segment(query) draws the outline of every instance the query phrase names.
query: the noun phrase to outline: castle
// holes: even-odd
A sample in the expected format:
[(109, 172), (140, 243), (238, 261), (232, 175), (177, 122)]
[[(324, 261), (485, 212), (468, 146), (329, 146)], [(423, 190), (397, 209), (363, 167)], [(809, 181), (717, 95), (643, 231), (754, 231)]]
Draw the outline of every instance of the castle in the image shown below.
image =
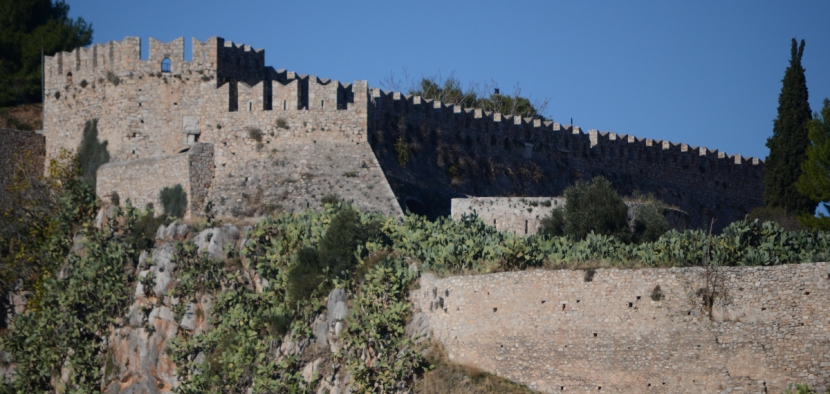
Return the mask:
[(264, 51), (214, 37), (202, 42), (193, 38), (191, 60), (185, 61), (183, 37), (166, 43), (150, 38), (148, 60), (142, 60), (139, 37), (59, 53), (45, 59), (44, 130), (48, 158), (63, 148), (74, 150), (80, 143), (85, 122), (98, 118), (99, 139), (107, 141), (112, 160), (98, 170), (97, 192), (104, 200), (114, 193), (140, 207), (149, 202), (159, 206), (159, 190), (181, 183), (188, 195), (188, 215), (201, 215), (208, 201), (212, 201), (218, 214), (254, 216), (275, 211), (321, 207), (320, 199), (332, 193), (360, 208), (400, 218), (405, 209), (430, 216), (450, 215), (450, 199), (472, 197), (557, 196), (574, 181), (602, 175), (610, 180), (621, 194), (647, 192), (689, 213), (692, 226), (702, 226), (715, 216), (720, 228), (763, 204), (763, 164), (760, 160), (689, 145), (594, 130), (583, 131), (579, 127), (461, 107), (369, 87), (366, 81), (345, 83), (264, 66)]

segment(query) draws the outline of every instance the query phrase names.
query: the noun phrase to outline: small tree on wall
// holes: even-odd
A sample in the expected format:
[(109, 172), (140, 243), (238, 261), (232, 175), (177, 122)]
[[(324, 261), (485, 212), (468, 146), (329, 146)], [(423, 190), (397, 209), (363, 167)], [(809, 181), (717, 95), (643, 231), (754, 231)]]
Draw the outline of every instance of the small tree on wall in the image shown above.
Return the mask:
[(625, 241), (631, 240), (631, 233), (628, 226), (628, 218), (627, 207), (609, 181), (603, 177), (595, 177), (590, 183), (586, 181), (579, 181), (565, 189), (564, 194), (566, 201), (565, 206), (552, 210), (549, 216), (542, 220), (539, 232), (551, 236), (566, 235), (575, 239), (583, 239), (590, 233), (609, 235), (614, 235)]
[(168, 216), (173, 216), (181, 218), (185, 215), (187, 206), (187, 196), (180, 183), (175, 185), (175, 186), (171, 188), (167, 187), (163, 188), (160, 193), (160, 200), (163, 206), (164, 214)]

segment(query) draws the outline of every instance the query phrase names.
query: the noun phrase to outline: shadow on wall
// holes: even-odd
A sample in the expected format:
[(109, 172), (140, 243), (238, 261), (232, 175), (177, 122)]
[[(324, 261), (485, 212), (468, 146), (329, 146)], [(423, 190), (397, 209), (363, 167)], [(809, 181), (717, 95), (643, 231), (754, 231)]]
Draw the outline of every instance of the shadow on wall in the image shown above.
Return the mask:
[(411, 213), (423, 216), (427, 216), (431, 220), (435, 220), (434, 216), (427, 207), (420, 201), (414, 198), (406, 198), (405, 203), (406, 209)]

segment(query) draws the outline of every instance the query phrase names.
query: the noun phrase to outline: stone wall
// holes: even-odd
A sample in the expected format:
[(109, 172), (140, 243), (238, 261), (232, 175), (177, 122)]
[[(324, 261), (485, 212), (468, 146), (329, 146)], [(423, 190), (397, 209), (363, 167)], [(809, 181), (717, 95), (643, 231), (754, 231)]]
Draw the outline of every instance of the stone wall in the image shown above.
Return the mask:
[[(763, 205), (763, 161), (674, 142), (637, 138), (630, 135), (590, 130), (585, 134), (579, 127), (481, 111), (373, 88), (369, 110), (369, 140), (398, 198), (403, 201), (410, 199), (419, 201), (430, 209), (433, 216), (450, 214), (450, 199), (471, 196), (560, 196), (565, 188), (578, 180), (587, 180), (600, 175), (609, 179), (620, 194), (649, 193), (691, 215), (693, 227), (708, 226), (710, 216), (717, 217), (716, 227), (720, 228), (742, 217), (754, 208)], [(404, 140), (412, 160), (405, 166), (400, 165), (396, 141)]]
[(522, 235), (531, 235), (536, 233), (541, 223), (541, 219), (548, 215), (550, 211), (565, 204), (565, 199), (556, 197), (517, 197), (513, 198), (484, 197), (480, 198), (466, 198), (462, 199), (456, 198), (451, 200), (451, 215), (454, 220), (460, 220), (463, 214), (477, 214), (485, 223), (495, 226), (498, 231), (507, 231)]
[[(704, 286), (702, 268), (647, 269), (635, 270), (600, 269), (589, 282), (584, 271), (525, 271), (439, 279), (425, 273), (412, 297), (416, 311), (427, 315), (433, 335), (445, 345), (450, 360), (474, 366), (546, 393), (591, 391), (637, 393), (655, 392), (688, 393), (780, 393), (792, 382), (808, 383), (819, 393), (830, 387), (830, 270), (828, 262), (770, 267), (745, 267), (723, 268), (721, 276), (725, 284), (715, 305), (713, 322), (702, 309), (697, 290)], [(656, 302), (652, 297), (658, 285), (663, 298)]]
[[(365, 209), (400, 217), (403, 207), (432, 217), (450, 214), (450, 199), (471, 196), (557, 196), (573, 181), (605, 175), (623, 195), (637, 191), (651, 194), (691, 214), (693, 226), (702, 226), (712, 216), (718, 217), (717, 226), (724, 226), (762, 204), (763, 164), (758, 160), (687, 145), (592, 130), (586, 134), (576, 127), (445, 105), (439, 102), (369, 88), (365, 80), (346, 83), (264, 66), (264, 51), (213, 36), (204, 42), (192, 39), (192, 61), (184, 60), (184, 38), (165, 43), (150, 38), (148, 59), (142, 61), (140, 38), (129, 38), (55, 54), (45, 59), (44, 129), (48, 156), (53, 156), (61, 148), (75, 149), (79, 145), (85, 121), (98, 118), (99, 138), (107, 141), (113, 162), (170, 156), (198, 142), (214, 143), (216, 170), (208, 198), (217, 203), (217, 214), (261, 212), (266, 207), (294, 210), (316, 205), (322, 195), (336, 193)], [(398, 162), (399, 153), (409, 153), (409, 163)], [(360, 176), (351, 176), (355, 165)], [(279, 170), (273, 163), (287, 163)], [(254, 139), (253, 129), (263, 133)], [(161, 66), (169, 60), (169, 70)]]
[(153, 204), (157, 213), (163, 212), (163, 205), (160, 200), (160, 190), (180, 184), (187, 195), (187, 207), (185, 217), (203, 212), (207, 194), (213, 180), (213, 148), (211, 144), (198, 143), (186, 152), (167, 156), (109, 163), (103, 165), (98, 169), (96, 191), (99, 196), (108, 201), (113, 192), (117, 193), (122, 204), (129, 198), (133, 206), (143, 208), (148, 204)]
[[(479, 197), (477, 198), (454, 198), (451, 202), (451, 217), (455, 220), (460, 220), (462, 215), (477, 215), (487, 224), (491, 224), (501, 231), (508, 231), (521, 235), (531, 235), (536, 234), (543, 218), (550, 214), (551, 210), (565, 205), (565, 199), (561, 197)], [(689, 214), (676, 209), (668, 208), (663, 212), (670, 228), (682, 232), (689, 226)], [(635, 207), (640, 204), (636, 202), (625, 202), (629, 209), (629, 224), (632, 225), (636, 215)]]
[(187, 153), (188, 159), (190, 193), (188, 196), (188, 212), (199, 215), (203, 213), (209, 197), (209, 191), (214, 181), (215, 176), (213, 144), (203, 143), (195, 143)]
[[(151, 39), (149, 60), (140, 60), (140, 39), (131, 37), (119, 42), (111, 42), (56, 55), (46, 59), (46, 98), (44, 120), (49, 153), (53, 155), (62, 147), (73, 149), (79, 145), (84, 122), (98, 117), (99, 139), (108, 141), (113, 163), (172, 156), (199, 142), (208, 142), (214, 145), (213, 176), (204, 198), (197, 196), (196, 204), (204, 204), (203, 199), (214, 201), (217, 214), (250, 216), (278, 210), (294, 211), (307, 208), (319, 208), (321, 197), (332, 194), (355, 203), (360, 209), (400, 217), (402, 212), (366, 139), (368, 87), (364, 80), (346, 84), (264, 66), (264, 51), (214, 37), (203, 42), (193, 39), (193, 61), (184, 61), (182, 38), (166, 43)], [(171, 61), (170, 72), (162, 72), (161, 63), (165, 58)], [(195, 205), (193, 213), (202, 213)]]
[(27, 156), (30, 161), (27, 170), (36, 175), (44, 173), (45, 157), (45, 139), (43, 135), (37, 133), (0, 128), (0, 170), (0, 205), (5, 201), (6, 189), (12, 180), (17, 166), (22, 164), (21, 159)]

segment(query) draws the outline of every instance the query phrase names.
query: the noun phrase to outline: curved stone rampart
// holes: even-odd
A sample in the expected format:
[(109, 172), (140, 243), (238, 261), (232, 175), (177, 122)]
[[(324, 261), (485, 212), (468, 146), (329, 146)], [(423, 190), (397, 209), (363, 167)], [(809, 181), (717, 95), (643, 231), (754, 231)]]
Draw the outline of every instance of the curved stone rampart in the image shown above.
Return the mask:
[(432, 336), (443, 343), (451, 361), (473, 366), (545, 392), (704, 393), (782, 393), (789, 383), (807, 383), (819, 393), (830, 387), (830, 301), (830, 263), (813, 263), (767, 267), (724, 267), (720, 273), (724, 285), (720, 290), (712, 321), (702, 309), (697, 290), (706, 286), (701, 268), (644, 269), (634, 270), (599, 269), (588, 282), (584, 271), (525, 271), (438, 279), (431, 274), (424, 274), (412, 296), (416, 313), (422, 313), (430, 321)]

